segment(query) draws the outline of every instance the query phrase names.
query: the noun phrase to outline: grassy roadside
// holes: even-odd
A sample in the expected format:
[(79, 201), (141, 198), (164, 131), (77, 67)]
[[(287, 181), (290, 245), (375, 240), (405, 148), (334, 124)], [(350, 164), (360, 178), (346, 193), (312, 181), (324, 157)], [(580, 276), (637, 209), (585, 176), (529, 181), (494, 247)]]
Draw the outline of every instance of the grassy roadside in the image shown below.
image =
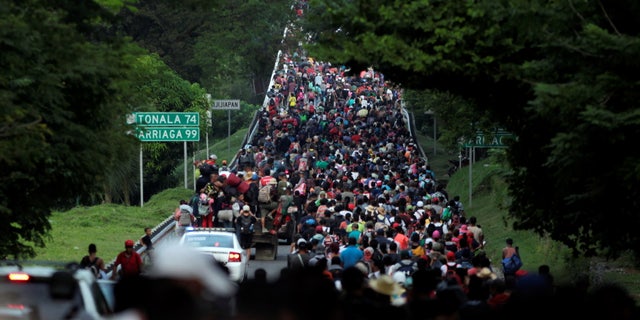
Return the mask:
[[(144, 228), (149, 227), (153, 228), (172, 215), (180, 199), (188, 199), (192, 196), (193, 175), (197, 174), (191, 166), (188, 170), (188, 178), (187, 189), (180, 187), (166, 190), (154, 196), (141, 207), (110, 204), (106, 204), (89, 207), (77, 207), (64, 212), (56, 211), (51, 214), (50, 221), (52, 228), (48, 236), (45, 248), (36, 248), (36, 260), (55, 261), (79, 261), (87, 252), (89, 243), (95, 243), (98, 250), (98, 255), (108, 262), (113, 260), (119, 252), (123, 250), (125, 239), (131, 239), (137, 242), (144, 234)], [(225, 139), (209, 144), (209, 152), (217, 155), (220, 161), (224, 159), (231, 160), (240, 146), (246, 133), (246, 129), (233, 133), (229, 141)], [(195, 154), (196, 159), (207, 159), (206, 147), (202, 145), (202, 149)], [(177, 177), (183, 177), (184, 165), (176, 167)], [(185, 181), (181, 180), (179, 185), (183, 185)]]

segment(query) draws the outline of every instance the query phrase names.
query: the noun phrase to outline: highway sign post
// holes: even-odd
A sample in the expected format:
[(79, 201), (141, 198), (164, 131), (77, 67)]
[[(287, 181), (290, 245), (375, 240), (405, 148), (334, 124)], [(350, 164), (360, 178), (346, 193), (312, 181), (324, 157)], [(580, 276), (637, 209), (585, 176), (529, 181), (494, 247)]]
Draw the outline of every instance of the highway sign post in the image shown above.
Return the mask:
[[(131, 115), (131, 123), (136, 123), (136, 135), (141, 142), (178, 142), (182, 141), (184, 145), (184, 187), (187, 188), (187, 170), (188, 166), (187, 149), (187, 141), (200, 141), (200, 114), (197, 112), (138, 112)], [(140, 203), (142, 208), (144, 202), (143, 193), (143, 162), (142, 145), (140, 151)]]
[[(506, 131), (501, 129), (498, 129), (493, 132), (486, 132), (478, 131), (476, 134), (475, 140), (470, 140), (462, 144), (462, 147), (468, 149), (469, 169), (469, 195), (468, 206), (472, 207), (472, 165), (474, 161), (476, 148), (507, 148), (506, 142), (515, 138), (512, 133)], [(460, 162), (459, 168), (461, 168), (461, 164)]]
[(230, 154), (230, 125), (231, 121), (230, 116), (230, 110), (240, 110), (240, 100), (214, 100), (214, 104), (212, 108), (214, 110), (227, 110), (228, 114), (228, 151)]

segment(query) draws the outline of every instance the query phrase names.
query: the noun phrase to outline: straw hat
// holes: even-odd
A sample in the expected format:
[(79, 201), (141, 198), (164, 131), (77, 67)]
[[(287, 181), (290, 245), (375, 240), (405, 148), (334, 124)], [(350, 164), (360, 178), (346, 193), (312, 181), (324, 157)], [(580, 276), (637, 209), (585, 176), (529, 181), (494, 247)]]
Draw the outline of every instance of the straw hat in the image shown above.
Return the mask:
[(475, 273), (478, 278), (485, 279), (489, 279), (493, 280), (497, 278), (497, 275), (490, 270), (490, 269), (486, 267), (482, 267), (479, 272)]
[(395, 281), (391, 276), (387, 275), (382, 275), (376, 279), (369, 280), (369, 286), (375, 291), (382, 294), (390, 296), (401, 294), (404, 290), (402, 286)]

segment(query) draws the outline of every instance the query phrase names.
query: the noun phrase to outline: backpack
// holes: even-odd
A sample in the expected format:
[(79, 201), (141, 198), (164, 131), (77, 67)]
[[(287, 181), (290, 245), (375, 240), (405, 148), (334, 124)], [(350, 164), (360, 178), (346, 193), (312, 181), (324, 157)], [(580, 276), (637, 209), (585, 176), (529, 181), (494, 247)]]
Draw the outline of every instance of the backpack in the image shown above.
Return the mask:
[(257, 202), (258, 197), (258, 193), (259, 191), (258, 186), (254, 183), (250, 183), (247, 191), (245, 194), (245, 198), (251, 203), (255, 203), (256, 200)]
[(240, 217), (240, 232), (244, 234), (250, 234), (254, 232), (254, 225), (251, 216), (244, 216), (244, 215)]
[(453, 213), (453, 211), (451, 207), (448, 206), (444, 208), (443, 211), (442, 215), (441, 220), (445, 222), (449, 221), (452, 217)]
[(447, 264), (445, 264), (447, 270), (443, 279), (447, 285), (447, 286), (454, 285), (463, 286), (463, 282), (455, 267), (450, 266)]
[(512, 275), (516, 273), (523, 265), (523, 263), (520, 258), (518, 254), (515, 254), (511, 256), (511, 257), (503, 259), (502, 262), (504, 274), (508, 274)]
[(401, 261), (400, 263), (399, 261), (400, 267), (395, 271), (398, 272), (403, 272), (406, 278), (413, 276), (412, 275), (415, 271), (414, 266), (415, 262), (411, 262), (410, 264), (406, 264)]
[(200, 216), (199, 209), (200, 198), (198, 194), (195, 194), (191, 199), (189, 205), (192, 207), (193, 211), (193, 215), (197, 217)]
[(180, 211), (179, 224), (182, 226), (190, 226), (192, 222), (191, 217), (191, 213), (188, 211), (184, 209), (181, 209)]
[(90, 261), (89, 256), (84, 256), (81, 262), (81, 265), (84, 265), (84, 268), (90, 270), (94, 275), (97, 279), (102, 279), (102, 274), (101, 276), (100, 270), (97, 264), (101, 259), (97, 256), (93, 262)]
[(210, 211), (210, 208), (209, 197), (200, 197), (200, 199), (198, 203), (198, 208), (197, 210), (199, 215), (208, 215)]
[(267, 203), (271, 202), (272, 185), (268, 184), (267, 185), (260, 187), (258, 194), (258, 201), (261, 203)]

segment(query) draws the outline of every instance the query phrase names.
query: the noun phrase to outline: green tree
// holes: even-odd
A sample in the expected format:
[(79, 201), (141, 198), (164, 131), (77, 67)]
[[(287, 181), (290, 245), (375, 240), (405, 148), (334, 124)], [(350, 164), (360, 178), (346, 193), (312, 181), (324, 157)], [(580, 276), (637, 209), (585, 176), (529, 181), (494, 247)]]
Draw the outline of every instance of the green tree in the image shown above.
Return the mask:
[[(134, 111), (161, 112), (200, 112), (200, 122), (201, 136), (202, 138), (206, 127), (206, 111), (209, 106), (204, 90), (198, 83), (191, 83), (181, 78), (175, 71), (171, 69), (155, 54), (149, 54), (139, 58), (134, 66), (136, 71), (134, 90), (136, 95), (147, 97), (145, 101), (141, 101), (139, 105), (134, 106)], [(173, 174), (174, 168), (183, 162), (183, 143), (155, 142), (144, 142), (143, 147), (144, 199), (150, 198), (153, 194), (166, 189), (175, 187), (178, 183), (178, 178)], [(135, 169), (140, 170), (136, 165)]]
[(509, 178), (511, 200), (509, 215), (514, 228), (534, 231), (565, 243), (578, 255), (592, 256), (599, 253), (613, 258), (628, 250), (640, 258), (640, 236), (635, 229), (638, 222), (640, 163), (634, 137), (639, 133), (638, 82), (639, 29), (640, 5), (634, 1), (603, 2), (599, 1), (427, 1), (389, 1), (310, 0), (311, 11), (306, 14), (304, 29), (312, 40), (308, 47), (310, 53), (319, 59), (344, 63), (356, 70), (372, 66), (406, 88), (419, 90), (426, 88), (459, 96), (476, 110), (518, 137), (510, 147), (507, 158), (513, 171)]
[(107, 25), (111, 15), (90, 0), (82, 4), (60, 1), (54, 3), (38, 0), (16, 1), (2, 0), (0, 6), (0, 46), (3, 57), (0, 61), (0, 107), (2, 116), (0, 123), (0, 216), (3, 223), (0, 227), (0, 256), (20, 258), (34, 256), (33, 246), (43, 246), (45, 236), (50, 227), (48, 219), (52, 209), (72, 205), (75, 200), (92, 195), (104, 177), (104, 171), (117, 156), (120, 150), (136, 144), (135, 139), (124, 134), (128, 129), (124, 117), (130, 110), (126, 101), (121, 100), (122, 81), (130, 74), (131, 48), (121, 39), (104, 36), (97, 28), (100, 24)]

